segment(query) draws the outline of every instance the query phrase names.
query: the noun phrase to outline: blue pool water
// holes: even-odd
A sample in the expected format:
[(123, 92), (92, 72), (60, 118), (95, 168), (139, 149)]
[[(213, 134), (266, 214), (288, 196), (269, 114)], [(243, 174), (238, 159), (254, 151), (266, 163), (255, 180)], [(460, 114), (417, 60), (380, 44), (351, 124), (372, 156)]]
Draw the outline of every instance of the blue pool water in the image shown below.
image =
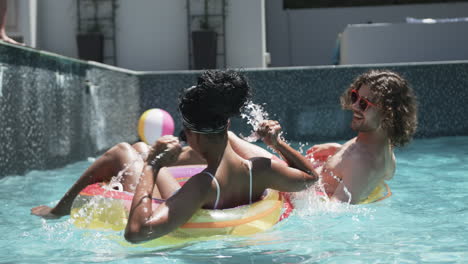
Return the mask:
[[(54, 171), (33, 171), (23, 176), (8, 176), (0, 179), (0, 263), (199, 263), (468, 263), (468, 137), (450, 137), (444, 138), (416, 140), (407, 148), (397, 151), (397, 173), (389, 184), (393, 192), (393, 197), (374, 204), (353, 206), (320, 202), (313, 199), (302, 198), (295, 202), (298, 206), (293, 215), (270, 231), (248, 237), (228, 237), (167, 249), (128, 248), (119, 244), (122, 234), (117, 232), (103, 232), (76, 229), (68, 217), (57, 220), (46, 220), (30, 215), (30, 208), (41, 204), (54, 205), (64, 193), (89, 165), (88, 161), (79, 162)], [(308, 197), (302, 193), (299, 197)]]

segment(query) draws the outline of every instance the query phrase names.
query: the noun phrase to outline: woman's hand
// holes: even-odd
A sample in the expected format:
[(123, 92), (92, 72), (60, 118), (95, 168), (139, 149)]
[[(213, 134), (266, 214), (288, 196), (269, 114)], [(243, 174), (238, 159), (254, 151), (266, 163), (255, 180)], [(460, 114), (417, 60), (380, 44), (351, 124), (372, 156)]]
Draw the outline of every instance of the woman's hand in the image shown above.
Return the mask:
[(165, 167), (170, 166), (176, 163), (179, 155), (180, 155), (182, 149), (180, 144), (178, 138), (171, 135), (167, 135), (158, 139), (156, 143), (153, 146), (148, 156), (148, 164), (153, 166), (156, 165), (160, 167)]
[(264, 143), (268, 145), (268, 146), (275, 147), (277, 146), (280, 139), (279, 138), (280, 132), (281, 134), (282, 129), (278, 121), (271, 120), (267, 120), (260, 123), (259, 127), (256, 132), (263, 139)]
[(61, 216), (53, 214), (52, 212), (53, 210), (54, 209), (48, 206), (42, 205), (40, 206), (38, 206), (31, 209), (31, 214), (42, 217), (46, 219), (53, 219), (60, 218)]

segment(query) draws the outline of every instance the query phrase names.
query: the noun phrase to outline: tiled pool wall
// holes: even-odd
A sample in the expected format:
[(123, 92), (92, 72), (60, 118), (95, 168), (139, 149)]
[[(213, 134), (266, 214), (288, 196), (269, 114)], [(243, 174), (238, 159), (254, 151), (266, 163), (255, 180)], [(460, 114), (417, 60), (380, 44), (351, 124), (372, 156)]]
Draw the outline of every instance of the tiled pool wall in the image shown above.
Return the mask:
[[(122, 141), (133, 142), (138, 140), (136, 128), (139, 116), (146, 110), (155, 107), (167, 110), (174, 118), (176, 125), (176, 134), (181, 128), (177, 107), (177, 97), (180, 90), (194, 84), (200, 72), (181, 71), (177, 72), (136, 72), (94, 63), (89, 63), (31, 49), (0, 44), (0, 146), (0, 176), (24, 173), (29, 170), (54, 168), (95, 155)], [(370, 69), (390, 69), (403, 75), (412, 85), (419, 99), (419, 127), (416, 137), (468, 135), (467, 109), (468, 95), (468, 61), (457, 62), (325, 67), (280, 68), (261, 70), (243, 70), (249, 79), (254, 95), (253, 102), (263, 105), (270, 118), (280, 120), (288, 140), (307, 142), (342, 140), (352, 137), (354, 133), (349, 127), (351, 116), (349, 112), (341, 110), (338, 97), (356, 76)], [(239, 118), (232, 120), (232, 130), (247, 135), (251, 129)]]
[(137, 75), (118, 70), (112, 70), (57, 55), (0, 43), (0, 177), (5, 175), (20, 174), (32, 169), (47, 169), (65, 165), (71, 162), (85, 159), (108, 148), (118, 142), (137, 140), (135, 129), (140, 110), (139, 105), (139, 88)]
[[(252, 87), (254, 96), (253, 101), (262, 105), (271, 118), (280, 121), (288, 139), (297, 141), (310, 142), (345, 139), (355, 136), (354, 132), (350, 129), (351, 113), (341, 109), (339, 98), (342, 93), (353, 81), (358, 75), (371, 69), (387, 69), (397, 72), (407, 79), (415, 91), (418, 98), (418, 120), (419, 124), (416, 137), (428, 137), (468, 135), (468, 106), (468, 61), (458, 61), (457, 62), (374, 65), (289, 68), (281, 68), (262, 70), (243, 70), (247, 76)], [(176, 113), (177, 95), (180, 88), (191, 86), (199, 73), (188, 72), (186, 73), (144, 73), (140, 79), (141, 102), (142, 109), (157, 107), (166, 109), (172, 114)], [(243, 121), (239, 118), (232, 122), (232, 129), (245, 135), (252, 129)], [(177, 114), (175, 118), (177, 128), (182, 128)], [(170, 95), (164, 98), (160, 95)]]

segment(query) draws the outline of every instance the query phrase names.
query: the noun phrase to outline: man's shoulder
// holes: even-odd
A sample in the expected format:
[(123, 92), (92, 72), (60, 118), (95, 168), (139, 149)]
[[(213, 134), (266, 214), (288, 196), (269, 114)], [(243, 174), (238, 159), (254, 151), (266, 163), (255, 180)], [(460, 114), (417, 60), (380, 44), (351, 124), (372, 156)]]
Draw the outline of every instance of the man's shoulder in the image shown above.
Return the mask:
[(381, 162), (378, 156), (364, 148), (359, 147), (354, 144), (350, 144), (343, 152), (342, 161), (346, 163), (349, 166), (355, 167), (359, 167), (367, 170), (373, 168), (378, 167)]

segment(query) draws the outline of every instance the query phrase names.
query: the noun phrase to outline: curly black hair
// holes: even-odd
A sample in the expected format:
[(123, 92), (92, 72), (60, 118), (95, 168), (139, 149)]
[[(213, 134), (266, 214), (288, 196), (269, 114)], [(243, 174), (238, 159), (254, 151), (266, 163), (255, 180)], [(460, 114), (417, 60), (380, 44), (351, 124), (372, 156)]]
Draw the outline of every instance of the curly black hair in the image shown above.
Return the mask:
[(189, 120), (191, 124), (203, 129), (220, 127), (228, 123), (229, 118), (240, 114), (243, 107), (251, 96), (250, 87), (245, 76), (236, 71), (230, 70), (223, 71), (219, 70), (210, 70), (205, 72), (198, 78), (197, 85), (184, 89), (179, 96), (179, 109), (183, 117)]
[(353, 89), (358, 90), (364, 85), (368, 86), (374, 96), (374, 100), (381, 108), (384, 116), (382, 126), (387, 132), (392, 145), (399, 147), (403, 146), (410, 142), (417, 128), (417, 100), (413, 90), (406, 80), (397, 73), (387, 70), (370, 70), (356, 78), (349, 88), (343, 93), (340, 99), (344, 109), (351, 109), (350, 91)]

